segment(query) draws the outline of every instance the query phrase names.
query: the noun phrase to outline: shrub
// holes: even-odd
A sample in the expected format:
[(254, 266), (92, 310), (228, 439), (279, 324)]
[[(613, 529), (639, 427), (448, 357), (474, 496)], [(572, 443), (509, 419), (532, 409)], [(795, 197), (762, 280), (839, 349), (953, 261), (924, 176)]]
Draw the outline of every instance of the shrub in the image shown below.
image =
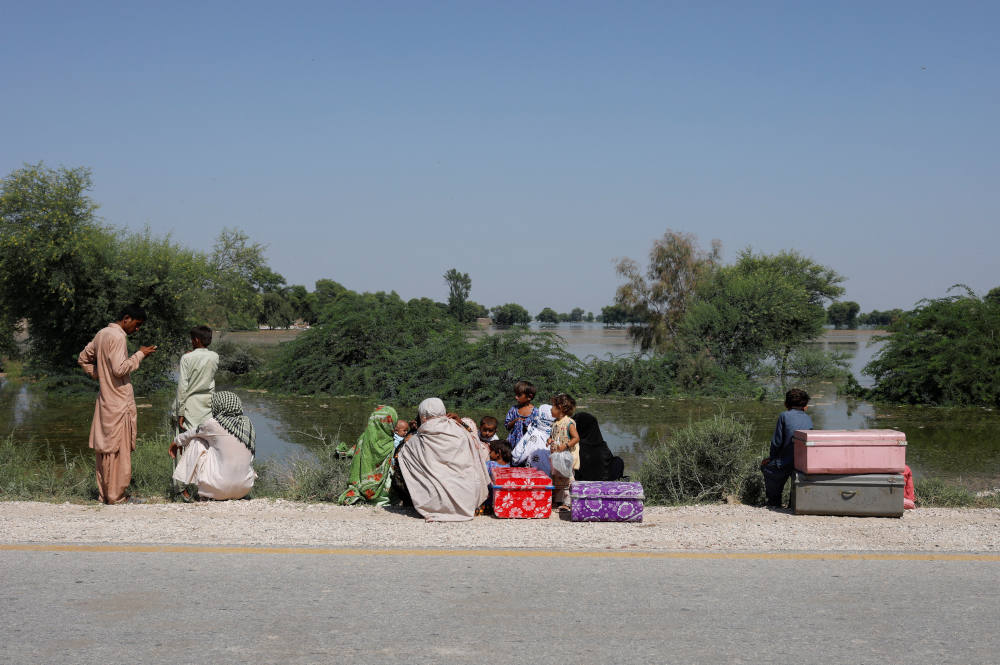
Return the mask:
[(760, 486), (756, 461), (760, 448), (752, 440), (752, 427), (747, 423), (728, 415), (717, 415), (710, 419), (694, 423), (677, 431), (670, 439), (662, 442), (649, 452), (638, 473), (638, 478), (643, 484), (647, 501), (652, 504), (679, 504), (721, 501), (731, 496), (736, 496), (749, 503), (760, 503)]
[(213, 348), (219, 355), (219, 363), (218, 370), (236, 376), (242, 376), (257, 370), (262, 363), (262, 357), (258, 347), (240, 345), (233, 342), (223, 341)]
[(965, 294), (923, 301), (913, 311), (902, 314), (890, 327), (891, 337), (881, 338), (887, 342), (875, 359), (864, 368), (864, 373), (874, 377), (875, 385), (870, 394), (870, 398), (903, 403), (950, 406), (955, 405), (1000, 406), (1000, 304), (988, 299), (981, 299), (968, 289)]
[(347, 486), (351, 462), (350, 458), (341, 458), (336, 455), (336, 443), (328, 443), (314, 453), (315, 458), (297, 458), (283, 464), (265, 463), (256, 463), (255, 468), (259, 476), (251, 494), (254, 498), (268, 497), (304, 501), (335, 501)]

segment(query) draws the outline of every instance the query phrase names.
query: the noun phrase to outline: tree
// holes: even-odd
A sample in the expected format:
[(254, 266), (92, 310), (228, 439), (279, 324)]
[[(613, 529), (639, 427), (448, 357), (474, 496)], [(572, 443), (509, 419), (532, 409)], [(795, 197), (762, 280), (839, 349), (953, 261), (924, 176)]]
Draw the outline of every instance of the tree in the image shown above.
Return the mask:
[(465, 302), (465, 318), (462, 320), (469, 321), (473, 321), (478, 318), (485, 318), (489, 317), (489, 310), (484, 306), (474, 301), (469, 300)]
[(141, 233), (125, 233), (97, 223), (94, 214), (97, 207), (86, 194), (92, 186), (89, 169), (50, 169), (38, 164), (13, 171), (0, 185), (0, 298), (4, 316), (13, 321), (27, 320), (30, 346), (29, 361), (41, 371), (65, 371), (75, 368), (78, 353), (99, 329), (117, 318), (123, 305), (135, 302), (146, 308), (150, 318), (130, 344), (158, 344), (160, 351), (143, 364), (143, 371), (135, 377), (140, 384), (163, 377), (174, 359), (172, 355), (188, 345), (187, 332), (207, 308), (210, 267), (204, 255), (178, 246), (168, 238), (155, 238), (148, 229)]
[(588, 311), (586, 315), (585, 320), (588, 322), (594, 322), (595, 318), (595, 316), (593, 312), (592, 311)]
[(835, 272), (793, 252), (784, 252), (774, 255), (755, 254), (744, 249), (736, 264), (714, 270), (710, 278), (703, 281), (681, 324), (680, 337), (688, 354), (701, 354), (717, 363), (723, 368), (752, 372), (768, 355), (777, 358), (782, 384), (786, 379), (788, 357), (795, 348), (820, 334), (826, 318), (823, 300), (840, 294), (843, 290), (837, 285), (844, 279)]
[(468, 273), (462, 273), (454, 268), (450, 268), (444, 275), (444, 279), (449, 288), (448, 308), (453, 317), (460, 321), (464, 322), (468, 321), (465, 305), (471, 291), (471, 279)]
[(852, 301), (837, 301), (830, 304), (827, 310), (827, 321), (837, 329), (845, 328), (852, 329), (857, 328), (860, 305)]
[(654, 348), (664, 349), (678, 333), (678, 327), (699, 284), (719, 262), (721, 254), (721, 243), (713, 240), (710, 252), (698, 249), (696, 236), (668, 230), (663, 237), (655, 241), (649, 255), (649, 263), (644, 274), (636, 262), (627, 258), (619, 260), (616, 267), (618, 274), (626, 280), (616, 291), (616, 303), (629, 311), (640, 313), (645, 325), (630, 327), (630, 333), (644, 351)]
[(569, 317), (569, 321), (574, 322), (582, 322), (584, 315), (584, 309), (577, 307), (570, 311)]
[(535, 318), (537, 321), (545, 323), (552, 323), (554, 324), (559, 322), (559, 316), (551, 307), (545, 307)]
[(293, 322), (300, 319), (309, 325), (314, 325), (317, 321), (317, 314), (315, 308), (315, 295), (308, 292), (304, 285), (293, 285), (286, 288), (283, 293), (292, 309), (293, 315)]
[(518, 304), (514, 302), (492, 308), (492, 317), (495, 324), (500, 326), (521, 325), (525, 325), (529, 324), (531, 320), (531, 316), (525, 308)]
[(607, 326), (614, 326), (623, 325), (629, 321), (629, 312), (624, 306), (617, 304), (602, 307), (600, 319)]
[(275, 291), (285, 284), (283, 277), (269, 268), (264, 257), (265, 246), (251, 241), (248, 235), (236, 228), (224, 228), (220, 233), (213, 248), (211, 261), (215, 274), (212, 280), (212, 286), (219, 309), (220, 323), (232, 328), (254, 328), (263, 312), (263, 292)]
[(296, 313), (286, 294), (280, 291), (268, 291), (263, 294), (262, 301), (262, 312), (257, 322), (273, 329), (287, 329), (296, 321)]
[(994, 287), (984, 296), (983, 300), (994, 305), (1000, 305), (1000, 287)]

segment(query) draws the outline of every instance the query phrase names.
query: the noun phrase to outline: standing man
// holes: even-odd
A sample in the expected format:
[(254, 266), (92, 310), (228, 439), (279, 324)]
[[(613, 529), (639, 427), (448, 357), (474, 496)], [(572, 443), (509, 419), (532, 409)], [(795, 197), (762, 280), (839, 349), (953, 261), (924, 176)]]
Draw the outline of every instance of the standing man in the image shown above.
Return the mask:
[(123, 309), (117, 322), (113, 322), (99, 332), (79, 355), (78, 363), (89, 376), (99, 381), (99, 392), (90, 434), (89, 446), (96, 452), (96, 478), (100, 500), (108, 505), (126, 501), (126, 490), (131, 480), (131, 455), (136, 442), (137, 414), (130, 374), (137, 369), (142, 360), (156, 351), (157, 346), (143, 346), (132, 356), (128, 357), (126, 337), (138, 330), (146, 318), (145, 310), (133, 303)]
[(178, 432), (194, 430), (205, 420), (212, 417), (211, 403), (215, 388), (214, 378), (219, 364), (219, 357), (217, 353), (206, 348), (211, 344), (213, 335), (211, 328), (203, 325), (193, 328), (190, 332), (192, 350), (181, 356), (179, 368), (179, 376), (175, 409), (178, 421)]

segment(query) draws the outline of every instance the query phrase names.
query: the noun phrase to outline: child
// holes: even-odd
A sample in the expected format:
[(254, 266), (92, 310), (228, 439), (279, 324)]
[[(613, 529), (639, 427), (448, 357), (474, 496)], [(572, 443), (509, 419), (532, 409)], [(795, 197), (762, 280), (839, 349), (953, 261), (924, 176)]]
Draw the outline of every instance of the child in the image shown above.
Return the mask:
[(761, 468), (764, 478), (767, 506), (772, 507), (781, 507), (783, 489), (787, 480), (794, 472), (794, 456), (793, 435), (796, 430), (809, 430), (813, 428), (812, 419), (805, 413), (810, 398), (806, 392), (800, 389), (791, 389), (786, 393), (785, 402), (786, 411), (780, 414), (771, 442), (769, 457), (761, 462)]
[(396, 423), (393, 436), (394, 442), (394, 449), (398, 449), (400, 445), (408, 439), (411, 433), (411, 426), (409, 422), (401, 418)]
[(576, 404), (574, 399), (567, 394), (561, 393), (552, 397), (552, 415), (555, 420), (552, 427), (552, 432), (548, 442), (550, 452), (555, 453), (567, 451), (572, 453), (573, 461), (572, 468), (568, 477), (561, 474), (554, 469), (552, 475), (554, 488), (553, 493), (553, 506), (562, 511), (568, 510), (570, 502), (570, 485), (574, 478), (573, 472), (580, 468), (579, 446), (580, 438), (578, 434), (575, 422), (570, 416), (574, 413)]
[(508, 441), (495, 438), (489, 442), (490, 458), (487, 464), (487, 471), (491, 481), (488, 498), (484, 506), (492, 511), (493, 503), (492, 470), (498, 468), (509, 467), (511, 462), (511, 447)]
[(551, 430), (554, 420), (552, 416), (552, 407), (545, 403), (536, 410), (532, 423), (528, 426), (524, 435), (512, 450), (512, 463), (516, 466), (529, 466), (543, 471), (547, 475), (551, 474), (547, 442), (551, 434)]
[(499, 440), (499, 438), (496, 434), (498, 427), (498, 423), (497, 419), (491, 416), (484, 416), (479, 423), (479, 437), (481, 442), (488, 444), (493, 441)]
[(190, 334), (192, 350), (181, 357), (176, 401), (174, 406), (179, 432), (196, 429), (199, 424), (211, 417), (211, 402), (215, 389), (214, 377), (219, 364), (219, 355), (213, 351), (207, 350), (212, 340), (212, 329), (206, 326), (198, 326), (191, 329)]
[(536, 393), (535, 387), (530, 382), (524, 381), (518, 381), (514, 387), (516, 404), (511, 407), (505, 418), (505, 426), (508, 432), (508, 440), (513, 448), (517, 448), (518, 444), (536, 418), (537, 413), (535, 408), (531, 403)]

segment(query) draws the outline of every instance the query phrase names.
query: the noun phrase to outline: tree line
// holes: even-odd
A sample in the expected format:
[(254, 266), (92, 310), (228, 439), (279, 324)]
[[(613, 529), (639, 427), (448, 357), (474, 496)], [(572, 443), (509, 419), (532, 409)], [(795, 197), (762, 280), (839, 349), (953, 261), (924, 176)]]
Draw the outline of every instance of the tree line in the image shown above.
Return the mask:
[[(507, 399), (509, 377), (539, 376), (538, 385), (604, 394), (752, 394), (773, 378), (781, 386), (794, 377), (844, 375), (836, 360), (806, 346), (825, 326), (884, 325), (893, 335), (865, 371), (877, 379), (870, 398), (914, 403), (1000, 405), (1000, 287), (980, 297), (968, 289), (941, 299), (921, 301), (913, 310), (860, 313), (856, 302), (840, 302), (842, 275), (791, 250), (768, 254), (743, 249), (732, 263), (723, 263), (717, 240), (704, 250), (693, 235), (669, 231), (653, 243), (645, 266), (626, 258), (616, 264), (621, 282), (613, 302), (597, 316), (578, 307), (564, 314), (546, 307), (533, 318), (545, 322), (601, 320), (607, 325), (626, 325), (642, 354), (627, 358), (581, 361), (567, 354), (555, 335), (521, 331), (469, 340), (466, 326), (487, 314), (499, 325), (517, 326), (533, 319), (523, 306), (509, 302), (489, 309), (471, 300), (471, 277), (454, 269), (447, 270), (448, 303), (422, 297), (405, 302), (394, 293), (359, 294), (330, 279), (317, 280), (313, 290), (289, 284), (266, 264), (264, 247), (237, 229), (223, 229), (208, 252), (193, 250), (149, 231), (131, 232), (102, 223), (90, 198), (91, 174), (86, 168), (48, 168), (38, 163), (15, 170), (0, 182), (0, 355), (16, 354), (15, 333), (27, 324), (29, 369), (41, 373), (72, 370), (77, 355), (96, 330), (115, 318), (122, 303), (137, 302), (154, 314), (134, 342), (158, 344), (163, 352), (152, 357), (148, 376), (166, 378), (177, 355), (187, 348), (189, 327), (206, 322), (217, 328), (284, 327), (301, 320), (314, 328), (283, 348), (278, 363), (263, 370), (258, 380), (295, 391), (343, 391), (384, 396), (409, 394), (434, 385), (463, 401)], [(416, 320), (427, 326), (396, 326), (398, 320)]]

